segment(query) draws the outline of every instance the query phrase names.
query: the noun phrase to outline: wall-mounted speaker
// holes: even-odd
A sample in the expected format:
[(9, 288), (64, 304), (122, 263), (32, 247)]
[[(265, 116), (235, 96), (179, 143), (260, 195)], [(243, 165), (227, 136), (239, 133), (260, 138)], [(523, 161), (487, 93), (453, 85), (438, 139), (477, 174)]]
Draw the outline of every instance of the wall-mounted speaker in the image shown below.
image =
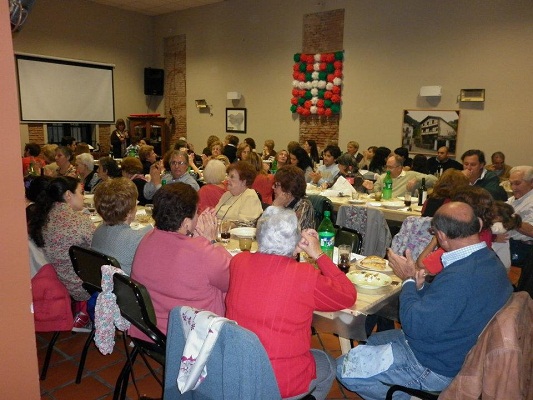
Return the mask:
[(154, 95), (158, 96), (162, 96), (164, 92), (164, 69), (146, 68), (144, 70), (144, 94), (148, 96)]

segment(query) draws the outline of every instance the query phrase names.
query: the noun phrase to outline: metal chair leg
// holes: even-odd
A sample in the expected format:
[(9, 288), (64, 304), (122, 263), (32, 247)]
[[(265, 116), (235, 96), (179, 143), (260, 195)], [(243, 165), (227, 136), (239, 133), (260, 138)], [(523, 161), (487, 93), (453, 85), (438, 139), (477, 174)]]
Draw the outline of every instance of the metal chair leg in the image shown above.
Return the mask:
[[(129, 383), (129, 376), (139, 350), (135, 347), (129, 355), (126, 347), (126, 353), (127, 358), (125, 364), (120, 373), (117, 379), (113, 396), (113, 400), (124, 400), (126, 395), (128, 383)], [(125, 339), (125, 346), (127, 346)]]
[(46, 378), (47, 372), (49, 365), (52, 353), (55, 343), (60, 335), (60, 331), (56, 331), (52, 337), (48, 345), (46, 354), (45, 358), (40, 377), (40, 380), (45, 380)]
[(77, 384), (81, 383), (82, 376), (85, 363), (89, 347), (95, 335), (95, 331), (94, 327), (93, 327), (85, 343), (81, 356), (75, 383)]

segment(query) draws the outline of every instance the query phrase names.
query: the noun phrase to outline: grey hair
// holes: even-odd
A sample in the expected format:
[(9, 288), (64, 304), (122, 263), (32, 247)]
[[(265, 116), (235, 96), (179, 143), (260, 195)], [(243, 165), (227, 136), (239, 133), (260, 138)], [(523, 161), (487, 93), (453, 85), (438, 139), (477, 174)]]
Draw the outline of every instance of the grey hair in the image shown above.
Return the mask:
[(87, 167), (89, 171), (93, 171), (94, 167), (94, 159), (92, 155), (88, 153), (83, 153), (76, 156), (76, 160)]
[(511, 174), (515, 172), (519, 172), (523, 173), (523, 180), (530, 182), (532, 182), (533, 180), (533, 166), (516, 166), (512, 168), (511, 167), (510, 174)]
[(257, 230), (256, 234), (258, 243), (258, 251), (262, 253), (279, 255), (292, 257), (295, 249), (301, 238), (301, 233), (298, 224), (297, 216), (293, 210), (275, 206), (269, 206), (263, 213), (257, 223)]
[(211, 159), (213, 160), (209, 160), (203, 172), (203, 176), (206, 183), (211, 184), (218, 184), (222, 182), (226, 177), (226, 167), (222, 161), (215, 159)]

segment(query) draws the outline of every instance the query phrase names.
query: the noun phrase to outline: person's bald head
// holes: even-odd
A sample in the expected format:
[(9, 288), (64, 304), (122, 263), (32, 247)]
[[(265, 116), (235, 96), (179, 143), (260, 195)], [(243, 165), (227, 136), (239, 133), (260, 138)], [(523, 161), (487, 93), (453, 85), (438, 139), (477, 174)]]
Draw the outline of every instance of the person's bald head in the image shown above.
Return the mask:
[(442, 146), (437, 150), (437, 154), (436, 158), (440, 161), (442, 162), (447, 160), (449, 151), (448, 147), (444, 146)]
[(434, 230), (444, 233), (448, 239), (460, 239), (477, 236), (480, 230), (480, 221), (476, 216), (472, 207), (466, 203), (460, 202), (451, 202), (445, 204), (438, 209), (432, 220), (431, 225)]

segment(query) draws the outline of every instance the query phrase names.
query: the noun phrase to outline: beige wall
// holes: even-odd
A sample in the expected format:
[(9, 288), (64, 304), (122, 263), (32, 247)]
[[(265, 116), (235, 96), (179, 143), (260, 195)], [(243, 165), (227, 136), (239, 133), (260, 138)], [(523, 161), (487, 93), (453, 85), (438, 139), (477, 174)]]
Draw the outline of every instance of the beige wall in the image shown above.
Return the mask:
[(18, 150), (19, 138), (8, 132), (16, 132), (18, 128), (16, 80), (10, 29), (8, 2), (0, 2), (0, 85), (0, 108), (2, 112), (3, 143), (5, 150), (0, 160), (0, 169), (2, 173), (2, 196), (0, 196), (0, 220), (2, 224), (0, 231), (0, 256), (2, 267), (2, 287), (0, 293), (0, 347), (0, 390), (2, 399), (40, 399), (33, 317), (30, 311), (31, 298), (24, 196), (20, 158)]
[[(248, 133), (259, 142), (273, 137), (278, 147), (298, 138), (298, 123), (289, 112), (291, 92), (292, 54), (301, 50), (303, 14), (345, 8), (345, 52), (343, 105), (340, 123), (340, 144), (343, 149), (348, 140), (358, 140), (362, 146), (383, 145), (394, 148), (399, 146), (403, 110), (413, 108), (462, 109), (457, 151), (461, 153), (470, 148), (482, 148), (488, 155), (497, 150), (503, 150), (510, 164), (532, 164), (528, 99), (533, 80), (530, 70), (533, 65), (533, 54), (529, 49), (533, 40), (533, 8), (530, 0), (504, 1), (473, 1), (453, 0), (444, 2), (376, 0), (372, 1), (352, 0), (292, 1), (270, 0), (259, 2), (252, 0), (231, 0), (222, 3), (158, 17), (155, 26), (156, 64), (162, 64), (162, 46), (164, 37), (183, 33), (187, 35), (187, 112), (188, 136), (198, 148), (202, 148), (209, 134), (225, 135), (225, 108), (233, 105), (226, 98), (226, 91), (241, 91), (245, 98), (237, 105), (248, 109)], [(471, 105), (459, 106), (456, 99), (461, 88), (486, 88), (485, 106)], [(430, 104), (418, 96), (420, 86), (443, 85), (443, 96), (439, 102)], [(205, 98), (212, 107), (213, 116), (201, 113), (194, 107), (194, 99)]]

